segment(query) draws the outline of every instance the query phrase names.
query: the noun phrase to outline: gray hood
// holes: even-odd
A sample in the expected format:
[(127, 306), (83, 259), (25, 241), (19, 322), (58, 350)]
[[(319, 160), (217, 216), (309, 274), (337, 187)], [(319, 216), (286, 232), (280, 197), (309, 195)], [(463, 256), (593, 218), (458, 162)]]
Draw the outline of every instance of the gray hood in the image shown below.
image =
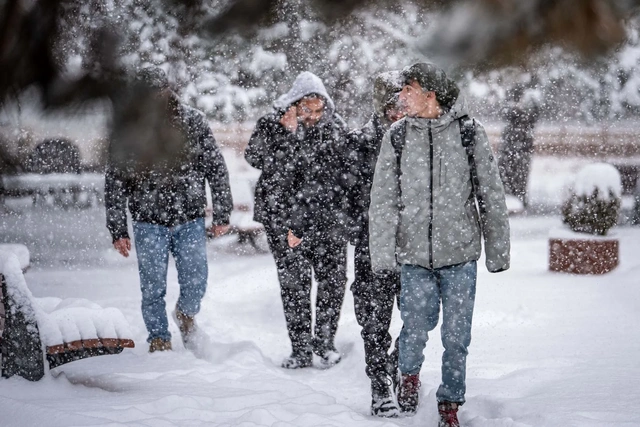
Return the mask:
[(297, 102), (306, 96), (313, 94), (321, 95), (326, 100), (327, 116), (331, 117), (336, 109), (333, 101), (329, 95), (321, 79), (314, 74), (308, 71), (304, 71), (297, 76), (290, 90), (285, 94), (281, 96), (275, 101), (274, 106), (277, 109), (285, 109)]

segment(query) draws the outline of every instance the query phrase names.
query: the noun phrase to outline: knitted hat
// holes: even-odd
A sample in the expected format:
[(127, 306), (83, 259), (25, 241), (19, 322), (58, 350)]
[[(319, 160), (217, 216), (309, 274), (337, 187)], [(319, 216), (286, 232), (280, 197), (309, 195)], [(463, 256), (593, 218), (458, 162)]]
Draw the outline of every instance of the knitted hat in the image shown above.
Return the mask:
[(448, 110), (453, 106), (459, 95), (459, 89), (455, 82), (448, 78), (443, 70), (431, 63), (418, 63), (402, 69), (402, 76), (405, 84), (409, 84), (414, 80), (421, 86), (423, 90), (430, 91), (434, 91), (436, 95), (436, 99), (442, 108)]

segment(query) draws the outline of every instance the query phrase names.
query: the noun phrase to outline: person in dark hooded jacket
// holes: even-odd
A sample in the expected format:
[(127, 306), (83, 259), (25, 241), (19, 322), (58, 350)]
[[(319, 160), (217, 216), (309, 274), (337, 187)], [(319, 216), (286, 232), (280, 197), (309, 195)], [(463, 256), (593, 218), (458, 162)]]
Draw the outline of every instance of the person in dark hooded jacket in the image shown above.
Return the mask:
[[(259, 119), (244, 156), (250, 164), (262, 171), (255, 193), (255, 220), (264, 223), (270, 249), (276, 262), (286, 322), (292, 346), (292, 354), (281, 363), (284, 368), (294, 369), (312, 366), (313, 353), (317, 354), (326, 368), (340, 362), (341, 356), (335, 347), (334, 341), (346, 286), (346, 221), (344, 189), (337, 178), (337, 171), (341, 171), (346, 125), (334, 111), (334, 105), (321, 80), (311, 72), (303, 72), (296, 79), (290, 91), (276, 100), (275, 111)], [(317, 282), (317, 291), (315, 324), (312, 329), (311, 300), (312, 268)]]
[(349, 188), (349, 216), (353, 218), (352, 241), (355, 247), (354, 263), (355, 269), (355, 279), (351, 287), (353, 293), (356, 318), (362, 329), (361, 333), (364, 343), (366, 367), (366, 372), (371, 380), (372, 399), (371, 414), (383, 417), (394, 417), (399, 415), (399, 411), (390, 391), (390, 386), (397, 370), (397, 350), (389, 354), (392, 342), (392, 338), (389, 331), (395, 300), (400, 291), (400, 276), (396, 273), (381, 277), (373, 274), (369, 249), (369, 215), (370, 195), (376, 163), (383, 137), (391, 124), (401, 118), (402, 114), (397, 105), (398, 95), (402, 89), (403, 81), (399, 71), (380, 73), (374, 80), (373, 91), (374, 111), (371, 118), (363, 127), (348, 134), (348, 167), (347, 180)]
[(228, 173), (225, 163), (203, 114), (183, 104), (169, 88), (166, 76), (160, 68), (143, 69), (139, 76), (145, 87), (156, 94), (149, 98), (160, 107), (155, 113), (161, 112), (158, 117), (141, 117), (154, 123), (147, 130), (155, 136), (179, 147), (172, 156), (167, 156), (166, 161), (158, 161), (159, 156), (135, 156), (135, 148), (123, 143), (123, 135), (114, 132), (111, 136), (109, 159), (105, 180), (105, 200), (107, 227), (111, 235), (115, 249), (127, 258), (132, 247), (128, 231), (126, 208), (131, 212), (142, 295), (142, 315), (149, 334), (149, 352), (168, 350), (172, 348), (165, 303), (167, 272), (169, 253), (175, 258), (181, 292), (174, 312), (185, 346), (189, 346), (197, 329), (194, 317), (198, 313), (206, 290), (208, 273), (204, 216), (207, 203), (205, 185), (209, 183), (213, 205), (213, 234), (223, 234), (228, 227), (232, 204)]

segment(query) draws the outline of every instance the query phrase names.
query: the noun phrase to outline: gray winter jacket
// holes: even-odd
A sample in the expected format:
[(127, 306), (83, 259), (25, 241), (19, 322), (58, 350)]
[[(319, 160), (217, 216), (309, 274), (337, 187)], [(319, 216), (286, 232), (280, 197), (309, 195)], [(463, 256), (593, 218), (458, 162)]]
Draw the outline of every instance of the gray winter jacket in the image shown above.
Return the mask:
[[(476, 121), (475, 154), (479, 184), (477, 191), (485, 207), (479, 215), (473, 195), (468, 156), (462, 144), (458, 118), (467, 115), (463, 99), (458, 99), (452, 108), (438, 119), (406, 118), (396, 122), (384, 137), (374, 176), (369, 213), (370, 248), (373, 270), (378, 273), (395, 270), (399, 264), (411, 264), (434, 269), (479, 259), (481, 252), (481, 233), (484, 237), (487, 269), (493, 273), (509, 269), (510, 255), (509, 225), (503, 188), (493, 153), (483, 127)], [(391, 140), (391, 132), (406, 123), (406, 137), (400, 160), (400, 171)]]

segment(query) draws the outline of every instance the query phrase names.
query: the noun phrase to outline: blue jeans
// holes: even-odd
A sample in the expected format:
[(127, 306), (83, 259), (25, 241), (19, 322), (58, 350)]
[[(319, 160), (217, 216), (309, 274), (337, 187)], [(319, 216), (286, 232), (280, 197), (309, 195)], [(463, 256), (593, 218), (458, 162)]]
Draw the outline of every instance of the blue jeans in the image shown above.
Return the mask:
[(142, 315), (149, 334), (148, 341), (158, 338), (170, 341), (171, 335), (169, 331), (165, 300), (167, 284), (167, 273), (169, 253), (173, 255), (176, 264), (180, 293), (176, 308), (187, 316), (193, 316), (199, 312), (201, 301), (206, 291), (208, 272), (204, 218), (200, 218), (190, 222), (171, 227), (141, 222), (134, 222), (133, 227), (142, 295)]
[(415, 265), (402, 265), (401, 274), (400, 312), (404, 324), (399, 339), (399, 368), (402, 374), (419, 374), (424, 358), (423, 352), (428, 340), (428, 333), (436, 328), (439, 318), (440, 302), (442, 302), (443, 319), (441, 334), (444, 351), (442, 359), (442, 381), (436, 396), (439, 402), (453, 402), (464, 403), (466, 387), (466, 359), (471, 338), (471, 330), (476, 288), (477, 266), (475, 261), (431, 270)]

